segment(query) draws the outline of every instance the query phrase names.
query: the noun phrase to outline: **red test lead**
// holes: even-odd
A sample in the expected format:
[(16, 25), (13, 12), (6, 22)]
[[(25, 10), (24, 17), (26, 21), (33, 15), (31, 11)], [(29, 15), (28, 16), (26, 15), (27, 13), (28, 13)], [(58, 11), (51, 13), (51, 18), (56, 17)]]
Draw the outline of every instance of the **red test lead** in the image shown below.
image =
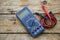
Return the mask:
[(41, 16), (40, 22), (43, 27), (47, 28), (51, 28), (55, 26), (57, 22), (57, 21), (53, 13), (51, 12), (53, 11), (48, 12), (44, 4), (43, 2), (42, 7), (43, 11), (44, 9), (45, 15), (43, 15), (39, 13), (36, 12), (35, 14), (39, 16)]
[(44, 26), (46, 28), (51, 28), (55, 26), (57, 22), (57, 21), (52, 12), (49, 13), (44, 5), (45, 4), (42, 4), (42, 8), (46, 14), (43, 16), (47, 17), (47, 19), (42, 17), (41, 22), (42, 26)]

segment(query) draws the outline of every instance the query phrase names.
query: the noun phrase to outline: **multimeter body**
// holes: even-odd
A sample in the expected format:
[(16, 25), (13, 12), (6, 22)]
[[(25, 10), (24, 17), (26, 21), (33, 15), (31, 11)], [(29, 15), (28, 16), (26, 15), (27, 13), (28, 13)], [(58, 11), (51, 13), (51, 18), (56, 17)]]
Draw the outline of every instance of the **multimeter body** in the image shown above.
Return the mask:
[(29, 32), (30, 33), (32, 37), (36, 37), (38, 34), (42, 33), (42, 32), (44, 29), (41, 25), (36, 18), (28, 8), (29, 7), (24, 7), (21, 11), (17, 12), (16, 16), (18, 17), (18, 18), (23, 24)]

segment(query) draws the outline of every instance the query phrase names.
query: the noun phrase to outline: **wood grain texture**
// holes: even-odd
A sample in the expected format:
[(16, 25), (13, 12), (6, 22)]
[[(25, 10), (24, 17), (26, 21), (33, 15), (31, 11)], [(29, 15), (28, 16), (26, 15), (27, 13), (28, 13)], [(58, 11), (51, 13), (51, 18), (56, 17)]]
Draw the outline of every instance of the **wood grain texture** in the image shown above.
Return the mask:
[[(43, 13), (44, 13), (44, 12), (41, 7), (41, 5), (42, 1), (45, 1), (43, 0), (37, 0), (39, 1), (35, 0), (2, 0), (0, 3), (0, 13), (11, 13), (11, 11), (17, 12), (18, 11), (22, 9), (23, 7), (28, 6), (32, 12), (36, 12), (37, 11)], [(60, 0), (47, 0), (47, 2), (46, 6), (47, 10), (51, 11), (49, 10), (51, 10), (55, 13), (60, 13)]]
[[(21, 33), (25, 33), (23, 32), (27, 33), (27, 31), (23, 25), (16, 17), (16, 15), (0, 15), (0, 34), (1, 32), (4, 33), (8, 33), (9, 31), (9, 33), (13, 32), (17, 33), (17, 32)], [(57, 25), (53, 28), (49, 29), (45, 29), (45, 31), (43, 32), (48, 33), (60, 33), (60, 14), (55, 14), (55, 16), (57, 19)]]
[(0, 40), (5, 40), (8, 35), (9, 34), (0, 34)]
[(8, 34), (6, 37), (6, 34), (0, 34), (0, 40), (60, 40), (60, 34), (46, 34), (40, 35), (36, 38), (31, 37), (30, 34)]
[[(47, 0), (47, 4), (45, 5), (47, 9), (47, 10), (51, 11), (50, 10), (54, 12), (52, 13), (56, 13), (55, 16), (57, 19), (57, 24), (54, 28), (50, 29), (45, 29), (44, 33), (40, 35), (36, 38), (32, 38), (23, 25), (17, 18), (15, 14), (17, 13), (15, 12), (17, 12), (23, 8), (23, 7), (28, 6), (31, 11), (33, 12), (37, 12), (44, 13), (44, 12), (41, 7), (41, 5), (42, 1), (45, 1), (43, 0), (37, 0), (39, 1), (35, 0), (0, 0), (0, 40), (60, 40), (60, 0)], [(13, 14), (13, 15), (12, 16), (12, 14)], [(1, 34), (2, 33), (4, 34)], [(11, 34), (10, 35), (10, 33), (11, 33)]]

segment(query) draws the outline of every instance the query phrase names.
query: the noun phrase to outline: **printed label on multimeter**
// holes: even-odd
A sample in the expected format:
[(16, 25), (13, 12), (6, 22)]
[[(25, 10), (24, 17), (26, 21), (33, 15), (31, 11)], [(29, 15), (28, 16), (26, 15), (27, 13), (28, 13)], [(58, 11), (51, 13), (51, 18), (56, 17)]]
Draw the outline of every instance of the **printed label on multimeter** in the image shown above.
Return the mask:
[(35, 37), (43, 31), (44, 29), (41, 25), (36, 18), (32, 13), (27, 7), (25, 7), (15, 15), (19, 18), (19, 19), (24, 25), (31, 35), (31, 36)]

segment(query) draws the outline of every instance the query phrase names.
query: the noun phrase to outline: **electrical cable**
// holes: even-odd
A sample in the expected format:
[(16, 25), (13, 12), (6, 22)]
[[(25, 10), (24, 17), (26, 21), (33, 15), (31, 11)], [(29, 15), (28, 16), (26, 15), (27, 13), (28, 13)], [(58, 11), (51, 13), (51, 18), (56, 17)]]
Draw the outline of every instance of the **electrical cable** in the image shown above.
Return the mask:
[(42, 5), (42, 9), (44, 10), (45, 14), (46, 15), (43, 15), (39, 13), (35, 12), (37, 13), (33, 13), (40, 16), (41, 16), (40, 22), (43, 27), (47, 28), (51, 28), (55, 26), (57, 22), (57, 21), (53, 13), (52, 12), (51, 10), (49, 13), (44, 5), (43, 3)]

